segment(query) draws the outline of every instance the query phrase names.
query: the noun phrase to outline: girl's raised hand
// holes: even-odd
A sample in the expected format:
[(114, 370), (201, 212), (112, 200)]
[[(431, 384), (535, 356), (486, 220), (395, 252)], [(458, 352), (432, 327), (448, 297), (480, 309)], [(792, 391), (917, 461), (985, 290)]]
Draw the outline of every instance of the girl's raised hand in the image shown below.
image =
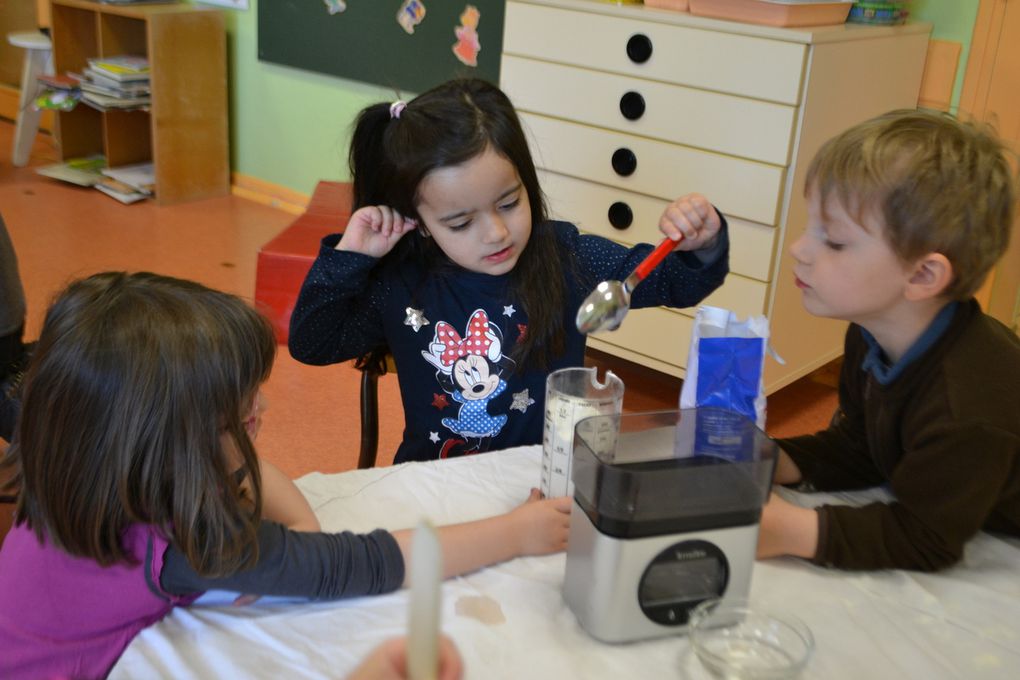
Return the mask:
[(405, 217), (388, 206), (365, 206), (354, 212), (351, 217), (340, 241), (336, 246), (336, 250), (356, 252), (380, 259), (389, 252), (404, 235), (417, 227), (416, 220)]
[(674, 200), (665, 210), (659, 222), (659, 228), (662, 233), (675, 241), (680, 239), (674, 250), (692, 251), (710, 247), (714, 245), (721, 226), (721, 220), (713, 205), (703, 195), (692, 193)]

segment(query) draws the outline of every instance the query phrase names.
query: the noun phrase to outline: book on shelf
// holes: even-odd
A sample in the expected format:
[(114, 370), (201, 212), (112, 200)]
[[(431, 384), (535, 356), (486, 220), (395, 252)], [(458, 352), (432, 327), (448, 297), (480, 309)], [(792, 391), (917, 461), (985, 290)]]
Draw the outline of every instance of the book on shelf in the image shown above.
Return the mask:
[(70, 74), (44, 74), (37, 77), (37, 82), (46, 88), (54, 90), (72, 91), (79, 88), (79, 80)]
[(99, 93), (87, 91), (82, 91), (82, 101), (101, 111), (118, 110), (126, 110), (147, 109), (151, 103), (151, 99), (148, 95), (137, 97), (127, 96), (123, 97), (119, 96), (111, 96)]
[(129, 81), (121, 81), (108, 77), (101, 72), (95, 70), (87, 66), (83, 71), (81, 75), (75, 74), (73, 75), (79, 79), (80, 83), (89, 83), (96, 86), (133, 94), (141, 94), (148, 93), (150, 80), (148, 78)]
[(113, 88), (89, 81), (82, 81), (79, 86), (82, 91), (92, 93), (104, 95), (117, 98), (133, 98), (148, 97), (149, 93), (148, 88), (141, 88), (127, 89)]
[(85, 157), (69, 159), (63, 162), (40, 167), (36, 169), (37, 174), (82, 186), (89, 187), (93, 186), (105, 176), (100, 171), (106, 167), (106, 158), (101, 153)]
[(108, 57), (99, 57), (87, 59), (88, 64), (91, 69), (107, 77), (121, 82), (128, 81), (147, 80), (149, 76), (149, 65), (147, 57), (134, 55), (117, 55)]

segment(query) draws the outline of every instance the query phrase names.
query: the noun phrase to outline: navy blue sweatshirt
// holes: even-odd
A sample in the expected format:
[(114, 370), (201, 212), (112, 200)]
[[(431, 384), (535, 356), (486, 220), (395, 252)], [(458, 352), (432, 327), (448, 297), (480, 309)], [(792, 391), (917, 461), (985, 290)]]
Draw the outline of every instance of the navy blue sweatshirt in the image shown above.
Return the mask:
[[(562, 322), (566, 332), (565, 351), (542, 370), (517, 371), (510, 357), (513, 346), (527, 330), (528, 319), (509, 294), (510, 274), (495, 276), (447, 266), (440, 272), (423, 272), (420, 265), (400, 263), (335, 249), (341, 235), (327, 236), (303, 285), (291, 319), (288, 344), (293, 357), (307, 364), (331, 364), (359, 357), (380, 346), (387, 346), (395, 361), (405, 416), (405, 428), (395, 461), (427, 460), (542, 442), (546, 376), (558, 368), (583, 366), (586, 337), (576, 330), (574, 319), (579, 305), (598, 281), (624, 279), (654, 247), (643, 243), (631, 249), (599, 236), (581, 235), (573, 224), (551, 221), (538, 228), (554, 229), (560, 251), (575, 258), (576, 267), (564, 267), (568, 294)], [(717, 244), (708, 251), (672, 253), (633, 293), (631, 308), (666, 306), (681, 308), (695, 306), (720, 285), (728, 271), (728, 240), (725, 220)]]

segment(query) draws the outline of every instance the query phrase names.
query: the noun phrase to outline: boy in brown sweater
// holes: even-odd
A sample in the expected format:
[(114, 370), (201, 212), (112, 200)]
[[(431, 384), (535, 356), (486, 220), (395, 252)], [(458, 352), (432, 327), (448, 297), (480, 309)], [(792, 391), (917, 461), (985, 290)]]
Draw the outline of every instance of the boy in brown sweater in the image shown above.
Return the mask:
[(981, 310), (972, 297), (1007, 246), (1017, 195), (1004, 148), (990, 132), (937, 113), (898, 110), (860, 124), (824, 144), (809, 169), (806, 184), (810, 218), (806, 231), (790, 248), (804, 305), (811, 314), (849, 321), (839, 391), (839, 407), (828, 430), (783, 440), (774, 482), (809, 490), (834, 491), (886, 485), (894, 500), (857, 507), (824, 505), (816, 509), (799, 508), (773, 493), (763, 513), (757, 556), (796, 555), (826, 566), (848, 569), (898, 568), (930, 571), (948, 567), (961, 558), (965, 543), (981, 529), (1020, 536), (1020, 338)]

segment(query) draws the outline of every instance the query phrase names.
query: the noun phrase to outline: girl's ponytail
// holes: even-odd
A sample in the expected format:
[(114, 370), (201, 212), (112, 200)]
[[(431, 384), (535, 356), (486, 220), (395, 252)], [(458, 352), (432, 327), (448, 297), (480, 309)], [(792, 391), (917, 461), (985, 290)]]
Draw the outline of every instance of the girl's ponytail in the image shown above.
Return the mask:
[(392, 162), (387, 156), (385, 139), (386, 129), (391, 120), (390, 105), (386, 103), (377, 103), (362, 110), (356, 121), (350, 147), (348, 162), (351, 175), (353, 179), (353, 210), (364, 206), (386, 204), (385, 198), (379, 193), (385, 185), (385, 179), (391, 171)]

